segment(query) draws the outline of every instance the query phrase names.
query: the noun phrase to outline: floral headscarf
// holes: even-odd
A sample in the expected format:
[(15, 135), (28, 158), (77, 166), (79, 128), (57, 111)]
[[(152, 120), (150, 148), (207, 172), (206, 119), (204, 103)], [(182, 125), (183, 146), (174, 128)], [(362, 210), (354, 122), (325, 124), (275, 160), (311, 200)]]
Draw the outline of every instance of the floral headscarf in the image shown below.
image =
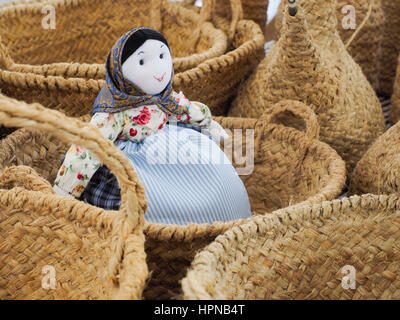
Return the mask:
[(165, 90), (161, 93), (156, 95), (147, 95), (138, 87), (127, 79), (123, 77), (121, 58), (125, 44), (129, 38), (133, 36), (137, 31), (149, 28), (135, 28), (126, 33), (118, 40), (109, 53), (106, 64), (106, 83), (101, 90), (95, 102), (92, 114), (99, 112), (116, 113), (144, 105), (158, 105), (160, 109), (168, 114), (177, 116), (189, 113), (188, 107), (179, 105), (172, 96), (173, 91), (172, 84), (174, 74), (173, 70), (171, 79)]

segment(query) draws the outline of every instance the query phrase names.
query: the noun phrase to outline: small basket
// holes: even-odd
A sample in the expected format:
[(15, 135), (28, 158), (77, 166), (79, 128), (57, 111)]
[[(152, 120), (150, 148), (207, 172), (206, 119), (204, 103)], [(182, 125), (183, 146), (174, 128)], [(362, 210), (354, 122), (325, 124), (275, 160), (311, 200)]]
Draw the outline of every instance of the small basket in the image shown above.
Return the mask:
[(400, 198), (396, 196), (385, 196), (365, 195), (313, 205), (299, 205), (278, 211), (264, 217), (255, 217), (248, 223), (235, 227), (221, 236), (196, 256), (188, 273), (182, 284), (185, 299), (225, 300), (229, 299), (258, 300), (307, 300), (346, 299), (350, 300), (379, 299), (400, 299), (400, 277), (398, 273), (400, 265), (400, 251), (397, 245), (400, 238)]
[[(225, 128), (230, 129), (233, 134), (233, 149), (238, 158), (234, 157), (234, 165), (241, 169), (241, 155), (245, 155), (248, 149), (251, 157), (252, 148), (247, 143), (247, 134), (254, 135), (254, 172), (242, 178), (248, 191), (253, 212), (258, 215), (301, 202), (316, 203), (336, 198), (341, 192), (346, 180), (345, 164), (333, 149), (317, 140), (319, 130), (315, 115), (303, 103), (286, 101), (276, 105), (274, 113), (259, 119), (249, 119), (220, 117), (215, 119)], [(200, 225), (194, 224), (187, 226), (164, 225), (145, 223), (147, 261), (152, 275), (144, 294), (147, 299), (166, 299), (180, 297), (180, 281), (184, 276), (195, 254), (232, 226), (243, 223), (242, 220), (225, 223), (216, 222), (212, 225)], [(15, 165), (25, 165), (33, 167), (48, 181), (54, 182), (62, 157), (69, 147), (43, 132), (21, 129), (0, 142), (0, 169)], [(286, 112), (291, 112), (303, 119), (306, 129), (305, 133), (278, 123), (279, 115)]]
[[(93, 299), (140, 299), (148, 274), (144, 245), (143, 225), (146, 202), (143, 188), (131, 164), (113, 144), (102, 137), (98, 129), (77, 120), (69, 119), (58, 112), (46, 109), (37, 104), (29, 105), (0, 95), (0, 123), (18, 127), (23, 126), (43, 130), (49, 132), (66, 143), (77, 143), (93, 150), (100, 159), (118, 177), (121, 184), (122, 206), (119, 212), (102, 210), (73, 199), (68, 199), (57, 196), (49, 183), (41, 177), (31, 168), (23, 166), (2, 168), (0, 178), (0, 299), (54, 299), (58, 300)], [(57, 151), (47, 142), (35, 149), (35, 145), (11, 146), (10, 142), (3, 144), (2, 140), (1, 154), (12, 161), (18, 157), (25, 157), (24, 150), (40, 152), (34, 155), (44, 168), (49, 165), (42, 159), (47, 155), (41, 151), (49, 147), (48, 153)], [(39, 131), (23, 129), (33, 133)], [(14, 137), (10, 140), (18, 143)]]
[(396, 194), (400, 195), (400, 123), (397, 123), (376, 140), (357, 165), (352, 175), (349, 190), (350, 194), (358, 194), (358, 195), (370, 193), (375, 194)]

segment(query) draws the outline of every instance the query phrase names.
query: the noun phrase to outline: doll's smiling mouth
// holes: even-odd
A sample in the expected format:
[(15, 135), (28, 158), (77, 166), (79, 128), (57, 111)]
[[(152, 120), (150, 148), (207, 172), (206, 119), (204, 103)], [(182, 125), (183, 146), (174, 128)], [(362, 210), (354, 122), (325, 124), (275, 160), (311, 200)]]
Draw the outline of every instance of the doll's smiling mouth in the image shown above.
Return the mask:
[(161, 78), (157, 78), (156, 76), (153, 76), (154, 78), (155, 79), (161, 83), (164, 79), (166, 74), (165, 72)]

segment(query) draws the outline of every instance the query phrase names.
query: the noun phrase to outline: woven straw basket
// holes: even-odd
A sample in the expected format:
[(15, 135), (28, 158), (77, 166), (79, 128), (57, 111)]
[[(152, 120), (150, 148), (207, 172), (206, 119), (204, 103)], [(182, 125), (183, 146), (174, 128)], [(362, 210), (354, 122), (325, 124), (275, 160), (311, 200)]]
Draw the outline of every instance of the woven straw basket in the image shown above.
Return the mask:
[[(263, 33), (265, 29), (267, 20), (267, 12), (269, 1), (267, 0), (251, 0), (241, 1), (241, 2), (241, 6), (237, 4), (240, 1), (224, 0), (214, 0), (210, 1), (204, 0), (203, 5), (201, 10), (193, 6), (195, 2), (194, 0), (182, 0), (184, 5), (197, 11), (197, 12), (201, 11), (203, 16), (208, 18), (211, 17), (212, 21), (219, 27), (221, 27), (230, 34), (234, 35), (234, 28), (235, 20), (242, 14), (244, 19), (255, 21), (260, 27)], [(215, 9), (213, 11), (213, 4)]]
[[(67, 118), (58, 112), (45, 109), (38, 104), (29, 105), (0, 95), (0, 123), (18, 127), (23, 126), (44, 130), (50, 132), (66, 143), (74, 142), (94, 150), (101, 160), (118, 176), (122, 189), (122, 206), (119, 212), (102, 210), (73, 199), (67, 199), (57, 196), (48, 182), (42, 178), (31, 168), (25, 166), (2, 168), (0, 178), (0, 299), (140, 299), (148, 273), (145, 259), (143, 230), (146, 201), (143, 188), (130, 163), (123, 154), (108, 141), (103, 138), (98, 130), (81, 122)], [(56, 152), (55, 145), (27, 145), (18, 145), (22, 152), (25, 147), (29, 153), (10, 153), (8, 157), (30, 157), (29, 151), (35, 151), (36, 158), (41, 158), (43, 170), (47, 165), (44, 150)], [(47, 283), (42, 272), (47, 273), (52, 268), (56, 287), (50, 289), (42, 286)], [(3, 157), (9, 149), (2, 145), (1, 152)]]
[[(255, 148), (254, 153), (255, 157), (253, 174), (242, 177), (248, 191), (253, 211), (261, 214), (304, 201), (315, 203), (333, 199), (340, 194), (345, 182), (345, 165), (336, 152), (327, 145), (314, 139), (318, 136), (318, 125), (314, 114), (302, 103), (287, 101), (276, 106), (274, 113), (262, 119), (216, 118), (224, 128), (231, 129), (233, 135), (233, 148), (240, 157), (233, 162), (242, 168), (240, 155), (247, 154), (246, 131), (242, 135), (233, 129), (254, 130)], [(233, 226), (244, 222), (242, 220), (226, 223), (215, 223), (211, 225), (197, 225), (183, 226), (145, 224), (147, 262), (152, 275), (151, 279), (144, 294), (148, 299), (165, 299), (179, 296), (180, 290), (179, 282), (184, 276), (195, 254), (221, 234)], [(52, 183), (56, 176), (62, 157), (68, 146), (42, 132), (21, 129), (0, 142), (0, 168), (15, 165), (25, 165), (33, 167), (41, 176)], [(307, 128), (305, 133), (276, 123), (279, 113), (291, 111), (303, 119)], [(249, 155), (253, 154), (250, 147)]]
[[(237, 97), (232, 105), (229, 116), (252, 117), (256, 118), (266, 112), (271, 112), (275, 103), (283, 99), (299, 100), (310, 106), (317, 115), (321, 130), (321, 140), (332, 146), (342, 157), (346, 162), (349, 174), (373, 141), (385, 131), (385, 124), (380, 102), (371, 86), (358, 66), (347, 52), (336, 30), (336, 0), (319, 1), (315, 0), (303, 1), (304, 10), (297, 5), (297, 14), (292, 17), (286, 9), (282, 36), (259, 66), (257, 70), (240, 89)], [(289, 116), (286, 121), (291, 121)]]
[[(94, 101), (105, 82), (105, 70), (103, 64), (61, 63), (34, 66), (25, 64), (15, 64), (11, 57), (15, 57), (18, 53), (5, 49), (4, 40), (0, 44), (0, 84), (3, 93), (15, 98), (29, 102), (38, 102), (51, 109), (61, 110), (70, 116), (80, 116), (90, 113)], [(228, 103), (235, 94), (238, 86), (254, 69), (263, 56), (264, 39), (261, 30), (254, 22), (242, 20), (235, 24), (235, 34), (231, 45), (227, 53), (206, 61), (191, 69), (175, 74), (174, 89), (183, 91), (188, 98), (197, 101), (201, 101), (210, 107), (214, 115), (223, 115), (227, 110)], [(193, 11), (163, 0), (161, 14), (165, 22), (163, 31), (167, 34), (173, 34), (169, 39), (173, 48), (175, 42), (179, 43), (185, 39), (176, 36), (178, 26), (190, 37), (197, 38), (191, 35), (196, 33), (194, 23), (200, 24), (203, 19)], [(68, 12), (64, 15), (58, 12), (58, 30), (68, 30), (59, 26), (64, 19), (74, 21), (73, 17), (79, 17), (80, 26), (83, 14), (75, 14), (75, 9), (86, 6), (91, 0), (60, 0), (56, 3)], [(0, 25), (23, 26), (22, 20), (11, 24), (6, 18), (13, 18), (12, 12), (23, 12), (29, 8), (41, 8), (42, 4), (34, 3), (30, 5), (18, 7), (11, 6), (6, 9), (0, 9)], [(201, 27), (212, 31), (212, 37), (225, 37), (224, 33), (215, 29), (209, 22), (204, 22)], [(107, 33), (112, 23), (98, 19), (98, 15), (93, 14), (101, 30)], [(127, 21), (125, 30), (120, 30), (116, 38), (133, 26), (131, 21)], [(57, 48), (69, 51), (68, 39), (64, 45), (60, 44)], [(100, 47), (104, 47), (104, 55), (110, 47), (104, 45), (104, 41), (102, 36)], [(137, 0), (123, 2), (132, 6), (136, 6)], [(80, 34), (90, 33), (91, 27), (81, 30)], [(50, 33), (41, 31), (37, 35), (50, 37)], [(31, 46), (29, 42), (23, 51), (25, 55)], [(13, 33), (9, 29), (9, 36), (16, 36), (18, 32)], [(153, 11), (144, 15), (147, 21)], [(80, 55), (85, 56), (91, 51), (85, 51)], [(125, 16), (126, 6), (121, 14)], [(69, 57), (70, 52), (66, 52), (64, 56)], [(103, 9), (104, 5), (94, 7)], [(84, 9), (89, 13), (93, 9)], [(113, 14), (119, 11), (112, 9)], [(31, 36), (26, 37), (31, 40)], [(42, 40), (47, 43), (47, 39)]]
[(357, 165), (352, 176), (350, 186), (350, 194), (364, 194), (368, 193), (379, 194), (400, 194), (400, 123), (397, 123), (376, 140)]
[(393, 94), (391, 99), (392, 101), (392, 105), (391, 109), (390, 118), (392, 124), (396, 124), (400, 119), (400, 57), (399, 55), (398, 62), (398, 63), (396, 75)]
[(400, 239), (400, 198), (396, 196), (385, 196), (365, 195), (313, 205), (300, 205), (278, 211), (264, 217), (254, 217), (250, 222), (236, 227), (228, 231), (196, 256), (186, 277), (182, 282), (185, 299), (267, 299), (400, 299), (400, 278), (398, 272), (400, 265), (400, 251), (397, 244)]
[(400, 18), (399, 14), (400, 10), (400, 1), (396, 0), (381, 0), (383, 7), (385, 16), (384, 37), (382, 48), (382, 56), (380, 66), (380, 93), (391, 97), (395, 77), (398, 58), (400, 51)]
[[(356, 27), (359, 27), (368, 15), (366, 22), (348, 46), (348, 51), (356, 62), (360, 65), (367, 78), (376, 91), (379, 87), (379, 66), (381, 55), (381, 48), (383, 40), (384, 22), (385, 19), (381, 0), (337, 0), (337, 17), (338, 21), (337, 28), (339, 34), (343, 42), (347, 44), (351, 39), (356, 30), (352, 29), (344, 29), (342, 22), (348, 23), (347, 18), (350, 13), (346, 10), (344, 14), (341, 10), (347, 6), (351, 6), (355, 8)], [(277, 31), (281, 29), (283, 15), (287, 2), (286, 0), (283, 0), (280, 5), (276, 22)], [(371, 6), (371, 12), (368, 16), (370, 6)], [(300, 5), (302, 0), (297, 0)]]
[[(194, 67), (206, 60), (223, 54), (227, 47), (227, 40), (222, 31), (216, 29), (209, 23), (200, 23), (200, 17), (192, 12), (170, 4), (165, 0), (132, 0), (103, 1), (100, 6), (95, 0), (51, 0), (41, 1), (37, 0), (19, 5), (0, 7), (0, 23), (2, 27), (0, 33), (6, 50), (5, 54), (6, 64), (13, 66), (12, 70), (26, 70), (31, 71), (31, 65), (38, 65), (48, 69), (54, 69), (58, 67), (58, 63), (68, 63), (72, 61), (79, 64), (65, 65), (60, 65), (65, 68), (84, 68), (86, 64), (99, 64), (104, 65), (108, 52), (118, 38), (133, 27), (143, 26), (156, 28), (165, 34), (169, 41), (174, 57), (174, 66), (177, 73)], [(49, 23), (45, 14), (50, 6), (55, 9), (55, 29), (45, 29), (43, 24)]]

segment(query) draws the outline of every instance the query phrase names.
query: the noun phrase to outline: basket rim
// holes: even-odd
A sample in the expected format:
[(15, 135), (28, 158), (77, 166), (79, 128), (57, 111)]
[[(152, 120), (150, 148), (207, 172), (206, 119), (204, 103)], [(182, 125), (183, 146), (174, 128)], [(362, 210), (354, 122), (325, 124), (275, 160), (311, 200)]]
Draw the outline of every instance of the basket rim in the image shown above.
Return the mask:
[[(199, 272), (204, 272), (204, 270), (197, 271), (197, 265), (203, 268), (207, 268), (217, 263), (219, 257), (224, 254), (225, 248), (231, 248), (231, 244), (239, 239), (249, 238), (255, 232), (264, 234), (270, 231), (278, 229), (286, 233), (288, 228), (298, 225), (302, 226), (303, 221), (311, 222), (317, 220), (322, 217), (330, 217), (334, 211), (340, 211), (342, 215), (336, 214), (339, 218), (343, 216), (342, 209), (353, 208), (359, 207), (365, 209), (400, 210), (400, 196), (396, 195), (380, 195), (366, 194), (359, 196), (358, 195), (338, 200), (327, 201), (317, 204), (309, 204), (301, 203), (290, 207), (277, 210), (266, 216), (257, 216), (250, 219), (248, 223), (236, 226), (216, 238), (215, 240), (196, 255), (186, 276), (182, 281), (182, 286), (185, 286), (192, 293), (184, 297), (189, 299), (195, 297), (203, 299), (211, 299), (211, 295), (207, 293), (203, 286), (198, 280), (196, 276)], [(283, 237), (284, 233), (278, 236)], [(346, 217), (350, 215), (345, 213)], [(196, 290), (192, 289), (196, 286)]]
[[(263, 214), (258, 214), (246, 219), (233, 221), (224, 223), (222, 222), (216, 222), (212, 224), (193, 224), (186, 226), (156, 224), (145, 222), (144, 234), (154, 240), (167, 241), (188, 242), (197, 239), (219, 236), (220, 235), (233, 227), (237, 227), (251, 222), (256, 217), (262, 217), (268, 215), (269, 211)], [(326, 200), (328, 196), (333, 198), (339, 195), (346, 181), (346, 172), (345, 163), (333, 148), (325, 143), (314, 139), (309, 149), (317, 150), (318, 153), (326, 155), (326, 161), (329, 161), (329, 174), (330, 178), (328, 184), (321, 189), (317, 194), (311, 196), (307, 199), (296, 204), (294, 206), (318, 203)], [(287, 127), (280, 124), (267, 124), (266, 130), (270, 133), (272, 138), (279, 140), (288, 139), (304, 139), (306, 138), (304, 133), (293, 128)], [(289, 206), (278, 210), (283, 210), (292, 206)], [(238, 120), (250, 120), (246, 119), (238, 118)], [(256, 123), (257, 120), (249, 119)], [(334, 190), (340, 190), (335, 192)]]
[[(174, 69), (179, 69), (188, 70), (207, 60), (221, 55), (225, 53), (228, 45), (228, 39), (226, 34), (222, 30), (215, 27), (212, 23), (205, 21), (200, 23), (201, 17), (193, 11), (168, 1), (160, 0), (161, 4), (160, 12), (166, 11), (172, 16), (178, 15), (191, 18), (190, 20), (198, 24), (199, 36), (204, 35), (211, 40), (211, 47), (204, 51), (199, 53), (194, 53), (188, 56), (182, 57), (177, 57), (173, 58)], [(45, 2), (40, 2), (40, 0), (36, 0), (31, 2), (11, 3), (5, 6), (0, 6), (0, 17), (6, 18), (21, 14), (41, 12), (44, 5), (52, 5), (56, 8), (68, 7), (75, 7), (88, 0), (48, 0)], [(75, 66), (75, 68), (83, 67), (90, 68), (100, 68), (104, 69), (104, 64), (77, 63), (59, 62), (41, 65), (17, 64), (11, 58), (13, 64), (8, 71), (19, 70), (24, 70), (38, 72), (41, 68), (48, 69), (71, 65)], [(99, 70), (94, 73), (99, 73)], [(104, 70), (101, 74), (104, 74)]]
[[(61, 76), (47, 75), (49, 69), (52, 65), (44, 65), (45, 69), (38, 74), (39, 69), (43, 69), (39, 66), (30, 66), (19, 68), (17, 67), (15, 71), (0, 69), (0, 83), (7, 83), (11, 84), (15, 87), (23, 89), (25, 88), (52, 91), (64, 91), (82, 93), (98, 93), (105, 83), (104, 79), (88, 79), (81, 77), (71, 77), (76, 72), (81, 76), (89, 74), (100, 75), (105, 78), (105, 69), (103, 65), (99, 64), (92, 65), (88, 64), (75, 64), (59, 63), (55, 65), (61, 69), (56, 71), (62, 73), (66, 76)], [(211, 70), (216, 71), (223, 67), (239, 60), (243, 57), (263, 48), (264, 42), (264, 37), (258, 24), (250, 20), (241, 20), (238, 24), (237, 32), (239, 28), (248, 28), (251, 32), (249, 39), (233, 50), (218, 57), (209, 59), (203, 62), (196, 67), (176, 74), (174, 78), (173, 86), (179, 86), (185, 83), (190, 83), (199, 80), (205, 74)], [(57, 0), (60, 1), (68, 1), (66, 0)]]
[[(198, 239), (215, 237), (236, 226), (248, 223), (259, 214), (244, 220), (238, 220), (227, 222), (215, 222), (212, 224), (192, 224), (185, 226), (160, 224), (150, 223), (145, 221), (144, 231), (145, 235), (153, 240), (166, 241), (189, 242)], [(311, 196), (298, 204), (303, 204), (318, 203), (329, 198), (333, 198), (339, 195), (346, 181), (346, 172), (345, 163), (333, 148), (323, 142), (314, 139), (309, 147), (309, 151), (314, 150), (311, 155), (316, 156), (324, 155), (325, 161), (329, 162), (329, 181), (318, 193)], [(267, 123), (264, 129), (265, 134), (272, 139), (280, 141), (284, 140), (289, 141), (298, 141), (306, 138), (305, 133), (296, 129), (279, 124), (273, 123)], [(235, 123), (235, 127), (244, 129), (247, 128), (254, 128), (259, 120), (255, 119), (237, 118), (228, 118)], [(17, 137), (21, 135), (21, 131), (30, 129), (23, 128), (16, 131), (8, 136), (0, 142), (0, 147), (8, 141), (12, 140), (22, 141), (24, 137), (27, 139), (26, 135), (20, 140)], [(221, 117), (214, 118), (223, 124), (226, 118)], [(4, 150), (3, 146), (0, 150)], [(265, 120), (260, 121), (265, 122)]]

